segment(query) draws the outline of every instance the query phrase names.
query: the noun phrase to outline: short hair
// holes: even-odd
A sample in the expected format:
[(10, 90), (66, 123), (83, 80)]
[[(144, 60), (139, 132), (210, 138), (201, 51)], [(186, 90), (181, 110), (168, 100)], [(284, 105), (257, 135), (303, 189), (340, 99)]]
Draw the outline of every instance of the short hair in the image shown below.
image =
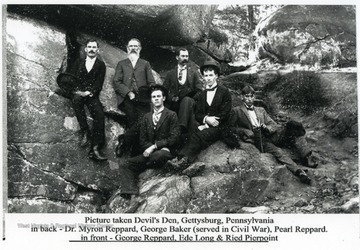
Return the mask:
[(96, 46), (99, 47), (99, 43), (96, 39), (92, 38), (88, 39), (87, 38), (85, 45), (86, 46), (89, 44), (87, 43), (94, 42), (98, 45)]
[(162, 93), (163, 97), (166, 97), (167, 96), (167, 92), (168, 92), (166, 88), (164, 86), (157, 84), (152, 86), (151, 85), (150, 92), (150, 98), (152, 94), (155, 91), (160, 90)]
[(141, 47), (141, 43), (139, 39), (135, 38), (131, 38), (128, 42), (127, 47), (129, 45), (130, 41), (137, 41), (140, 47)]
[(203, 75), (205, 71), (215, 71), (213, 72), (219, 76), (218, 68), (217, 68), (214, 66), (208, 65), (210, 66), (204, 66), (201, 71), (201, 72)]
[(243, 95), (250, 94), (254, 94), (255, 92), (255, 91), (251, 86), (247, 85), (242, 89), (241, 94)]
[(189, 51), (185, 48), (181, 47), (182, 48), (178, 48), (176, 51), (176, 56), (180, 56), (180, 52), (183, 51)]

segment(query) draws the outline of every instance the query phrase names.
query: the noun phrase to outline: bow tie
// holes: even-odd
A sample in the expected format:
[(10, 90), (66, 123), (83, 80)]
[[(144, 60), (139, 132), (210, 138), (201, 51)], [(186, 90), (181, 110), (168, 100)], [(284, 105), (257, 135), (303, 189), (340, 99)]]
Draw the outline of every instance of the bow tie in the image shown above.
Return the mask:
[(207, 91), (213, 91), (217, 89), (218, 85), (215, 86), (215, 87), (208, 89), (205, 90)]
[(254, 111), (254, 106), (253, 105), (250, 107), (246, 106), (247, 110)]

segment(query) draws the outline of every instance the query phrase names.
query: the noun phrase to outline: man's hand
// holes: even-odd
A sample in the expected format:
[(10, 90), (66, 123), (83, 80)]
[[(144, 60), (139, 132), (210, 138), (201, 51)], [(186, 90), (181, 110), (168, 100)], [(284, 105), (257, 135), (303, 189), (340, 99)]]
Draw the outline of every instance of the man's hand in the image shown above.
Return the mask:
[(172, 96), (172, 101), (174, 102), (178, 102), (179, 101), (179, 97), (178, 96), (174, 96), (173, 98)]
[(261, 126), (261, 129), (266, 130), (264, 131), (270, 132), (267, 126), (263, 123), (259, 126)]
[(248, 129), (244, 129), (243, 131), (242, 129), (243, 136), (247, 139), (253, 138), (254, 136), (254, 135), (253, 131), (252, 131)]
[(83, 97), (90, 96), (88, 97), (92, 97), (93, 96), (91, 92), (89, 91), (77, 91), (74, 93)]
[(143, 156), (145, 157), (149, 157), (151, 153), (152, 154), (156, 148), (156, 147), (157, 146), (153, 145), (149, 147), (143, 152)]
[(128, 94), (130, 100), (133, 100), (135, 98), (135, 94), (134, 93), (130, 91)]
[(219, 125), (219, 123), (218, 119), (220, 119), (219, 117), (213, 116), (208, 116), (205, 121), (207, 121), (205, 122), (213, 127), (215, 127)]

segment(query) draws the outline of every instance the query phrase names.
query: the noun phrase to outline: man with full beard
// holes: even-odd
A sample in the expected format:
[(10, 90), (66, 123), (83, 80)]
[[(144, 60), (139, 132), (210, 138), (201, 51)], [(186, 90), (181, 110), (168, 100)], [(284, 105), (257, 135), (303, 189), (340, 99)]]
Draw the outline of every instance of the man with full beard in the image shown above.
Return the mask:
[(119, 143), (115, 153), (120, 156), (126, 151), (130, 151), (131, 147), (138, 144), (139, 123), (144, 114), (150, 111), (150, 100), (145, 100), (149, 98), (141, 98), (144, 96), (148, 97), (149, 95), (146, 91), (148, 86), (155, 85), (155, 81), (153, 76), (151, 67), (149, 62), (140, 58), (141, 44), (139, 40), (133, 37), (128, 43), (127, 48), (128, 58), (119, 62), (116, 68), (113, 83), (114, 89), (117, 95), (119, 109), (125, 113), (127, 118), (127, 125), (128, 129), (125, 134), (119, 136)]

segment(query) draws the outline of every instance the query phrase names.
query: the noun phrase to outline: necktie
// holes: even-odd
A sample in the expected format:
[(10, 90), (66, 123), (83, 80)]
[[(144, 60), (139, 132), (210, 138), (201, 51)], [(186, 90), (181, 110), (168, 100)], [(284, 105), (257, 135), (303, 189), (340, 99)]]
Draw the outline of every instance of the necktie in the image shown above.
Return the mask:
[(182, 81), (183, 73), (183, 71), (187, 68), (185, 67), (180, 69), (179, 70), (178, 80), (181, 81)]
[(160, 119), (162, 111), (158, 112), (154, 111), (153, 116), (153, 123), (155, 127), (158, 123)]
[(215, 87), (208, 89), (205, 90), (207, 91), (213, 91), (217, 89), (218, 85), (215, 86)]
[(254, 110), (254, 106), (253, 105), (250, 107), (246, 106), (247, 110), (253, 111)]

